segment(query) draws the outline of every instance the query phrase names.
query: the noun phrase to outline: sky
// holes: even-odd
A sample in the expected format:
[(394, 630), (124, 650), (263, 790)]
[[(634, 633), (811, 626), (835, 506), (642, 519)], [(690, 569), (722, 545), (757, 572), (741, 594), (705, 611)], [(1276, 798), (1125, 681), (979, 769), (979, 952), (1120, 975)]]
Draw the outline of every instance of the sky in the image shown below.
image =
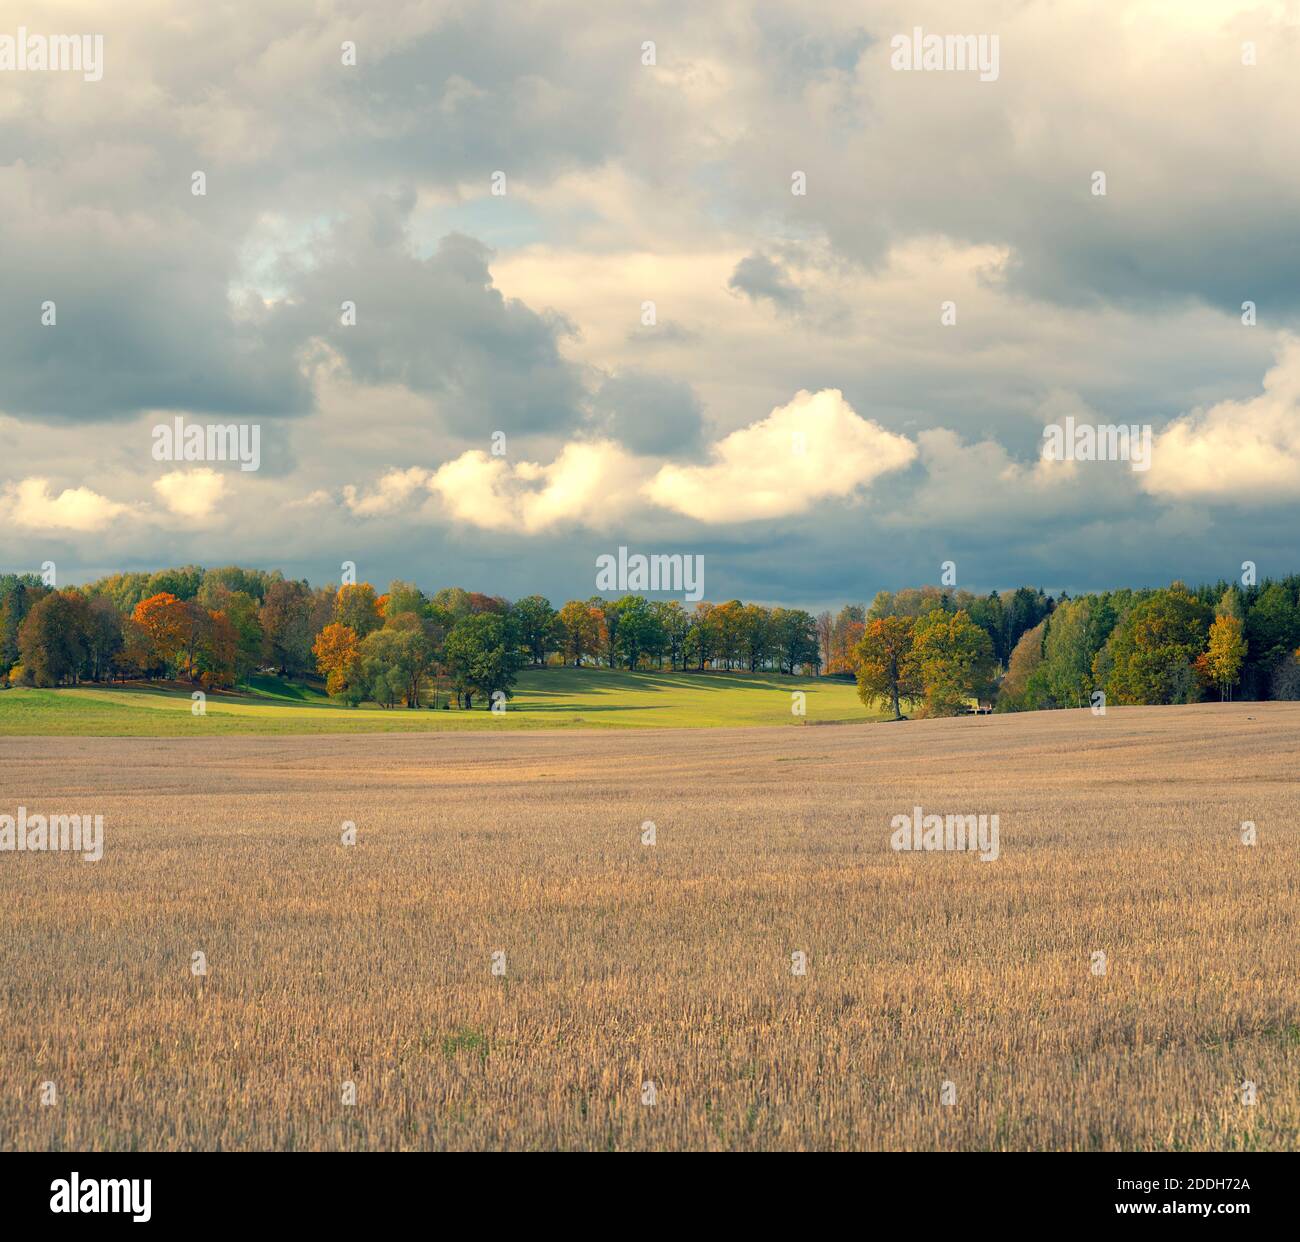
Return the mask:
[[(388, 3), (274, 0), (242, 6), (118, 2), (9, 5), (0, 40), (0, 572), (56, 565), (59, 584), (179, 564), (247, 564), (327, 584), (351, 561), (359, 579), (566, 599), (594, 594), (596, 557), (618, 551), (703, 556), (706, 596), (819, 608), (945, 579), (975, 592), (1029, 585), (1056, 591), (1233, 579), (1250, 560), (1261, 577), (1299, 571), (1300, 465), (1300, 7), (1285, 3), (784, 3)], [(233, 461), (159, 459), (159, 432), (181, 424), (257, 427), (257, 470)], [(32, 36), (101, 36), (96, 71), (21, 69), (4, 49)], [(1044, 455), (1046, 428), (1132, 427), (1103, 461)], [(954, 36), (970, 36), (996, 71), (963, 65)], [(935, 68), (907, 65), (917, 41), (937, 36)]]

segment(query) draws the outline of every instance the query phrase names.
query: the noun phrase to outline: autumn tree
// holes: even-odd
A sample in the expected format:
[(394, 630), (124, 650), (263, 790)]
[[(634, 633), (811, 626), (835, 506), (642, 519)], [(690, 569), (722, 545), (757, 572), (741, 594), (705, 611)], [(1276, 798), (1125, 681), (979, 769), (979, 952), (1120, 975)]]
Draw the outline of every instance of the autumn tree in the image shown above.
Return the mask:
[(702, 601), (695, 604), (685, 646), (685, 653), (687, 658), (698, 661), (698, 668), (702, 673), (709, 661), (713, 659), (718, 649), (719, 627), (713, 616), (716, 609), (712, 602)]
[(318, 630), (313, 627), (313, 593), (305, 582), (278, 580), (268, 585), (258, 616), (263, 635), (263, 659), (283, 676), (296, 676), (312, 668), (313, 639)]
[(1029, 705), (1030, 684), (1043, 664), (1043, 644), (1045, 623), (1041, 622), (1022, 635), (1012, 651), (999, 690), (996, 707), (999, 712), (1025, 710)]
[(147, 638), (151, 653), (150, 668), (177, 664), (191, 630), (190, 619), (185, 602), (167, 591), (142, 599), (132, 612), (132, 619), (141, 629)]
[(86, 657), (85, 630), (88, 611), (85, 598), (75, 592), (53, 591), (41, 597), (29, 611), (19, 630), (18, 644), (24, 677), (38, 687), (52, 687), (77, 680)]
[(854, 652), (857, 663), (856, 677), (859, 697), (865, 706), (870, 707), (878, 703), (891, 704), (895, 719), (902, 719), (901, 700), (915, 695), (918, 689), (912, 657), (914, 618), (886, 614), (868, 622)]
[(333, 621), (352, 629), (360, 641), (382, 626), (383, 620), (374, 588), (369, 583), (343, 584), (336, 594)]
[(715, 647), (715, 655), (726, 670), (733, 668), (741, 649), (742, 640), (741, 629), (743, 604), (738, 600), (732, 600), (715, 607), (711, 615), (711, 621), (716, 638)]
[(147, 630), (131, 616), (127, 616), (122, 623), (122, 645), (113, 658), (113, 671), (124, 680), (131, 678), (149, 678), (156, 670), (159, 663)]
[(1134, 604), (1117, 625), (1099, 659), (1105, 654), (1108, 669), (1105, 689), (1109, 700), (1118, 704), (1162, 704), (1195, 701), (1199, 694), (1194, 663), (1205, 646), (1210, 618), (1210, 608), (1195, 598), (1181, 583), (1174, 583), (1170, 588), (1154, 592)]
[(228, 616), (222, 610), (210, 613), (193, 657), (191, 675), (207, 688), (235, 686), (239, 676), (240, 662), (239, 634)]
[(972, 698), (991, 696), (995, 663), (992, 643), (988, 634), (973, 622), (963, 609), (953, 613), (936, 610), (917, 620), (914, 629), (913, 658), (927, 716), (960, 715)]
[(559, 612), (564, 659), (575, 667), (580, 666), (586, 658), (595, 658), (601, 649), (604, 638), (604, 625), (603, 614), (585, 601), (572, 600), (566, 603)]
[(111, 600), (102, 596), (96, 595), (87, 598), (84, 619), (84, 639), (86, 651), (87, 674), (96, 682), (107, 678), (118, 654), (123, 646), (123, 618)]
[(598, 654), (603, 653), (607, 665), (611, 668), (617, 667), (617, 631), (619, 619), (619, 610), (615, 605), (599, 596), (593, 596), (587, 602), (589, 607), (598, 615), (601, 643)]
[[(259, 614), (259, 604), (254, 596), (243, 590), (232, 590), (220, 580), (206, 580), (198, 598), (213, 616), (221, 614), (234, 636), (233, 681), (242, 681), (258, 668), (262, 659), (264, 637)], [(227, 636), (223, 633), (218, 641), (224, 645)]]
[(1232, 688), (1238, 681), (1247, 650), (1242, 621), (1232, 614), (1218, 616), (1210, 627), (1207, 650), (1203, 655), (1203, 667), (1209, 679), (1219, 687), (1221, 700), (1230, 699)]
[(359, 654), (357, 633), (351, 627), (335, 622), (325, 627), (316, 637), (312, 650), (315, 657), (317, 670), (326, 677), (327, 692), (334, 697), (341, 697), (357, 679)]
[(866, 610), (859, 605), (845, 605), (835, 617), (830, 627), (827, 673), (855, 673), (856, 649), (865, 632)]
[(22, 624), (30, 610), (49, 591), (36, 575), (0, 575), (0, 676), (5, 673), (18, 662), (20, 657), (18, 636)]

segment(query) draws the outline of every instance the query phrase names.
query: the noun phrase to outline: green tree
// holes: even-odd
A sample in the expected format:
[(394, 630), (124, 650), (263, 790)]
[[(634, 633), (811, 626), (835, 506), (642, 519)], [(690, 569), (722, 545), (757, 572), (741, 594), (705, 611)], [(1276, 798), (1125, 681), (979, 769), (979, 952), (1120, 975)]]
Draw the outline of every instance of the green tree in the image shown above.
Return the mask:
[(605, 615), (613, 614), (616, 637), (615, 654), (629, 669), (636, 669), (643, 655), (656, 655), (664, 648), (665, 636), (658, 616), (647, 600), (637, 595), (629, 595), (611, 603)]
[(913, 656), (916, 675), (920, 683), (927, 716), (960, 715), (971, 698), (991, 697), (995, 664), (992, 643), (987, 633), (973, 622), (963, 609), (953, 613), (936, 609), (915, 623)]
[(23, 622), (34, 605), (49, 592), (36, 575), (4, 575), (0, 580), (0, 675), (7, 673), (20, 659), (19, 634)]
[(757, 672), (770, 657), (772, 646), (772, 624), (770, 611), (757, 604), (748, 604), (741, 607), (739, 619), (739, 630), (741, 657), (750, 672)]
[(780, 671), (793, 675), (798, 669), (811, 667), (815, 671), (820, 668), (821, 658), (817, 635), (815, 617), (803, 610), (774, 608), (770, 618), (772, 645)]
[(692, 621), (678, 600), (655, 601), (652, 606), (658, 617), (664, 636), (665, 644), (663, 650), (668, 658), (670, 669), (685, 668), (687, 639)]
[(221, 608), (221, 600), (229, 594), (245, 594), (260, 604), (271, 581), (278, 579), (279, 575), (272, 576), (262, 571), (245, 569), (237, 565), (205, 570), (197, 597), (204, 606), (213, 609)]
[(996, 707), (999, 712), (1026, 710), (1029, 706), (1030, 687), (1043, 663), (1043, 642), (1046, 623), (1042, 622), (1023, 634), (1010, 654), (1006, 671), (999, 688)]
[(1282, 659), (1300, 645), (1300, 613), (1289, 591), (1281, 583), (1266, 583), (1247, 613), (1245, 630), (1251, 662), (1270, 673)]
[(29, 611), (20, 628), (18, 644), (25, 677), (38, 687), (53, 687), (67, 682), (75, 682), (86, 659), (86, 629), (88, 610), (84, 597), (76, 592), (55, 591), (42, 596)]
[(718, 635), (718, 626), (714, 619), (715, 606), (710, 602), (702, 601), (695, 604), (685, 644), (685, 658), (698, 661), (698, 668), (702, 673), (717, 651)]
[(508, 698), (513, 697), (513, 689), (520, 662), (517, 635), (508, 619), (499, 613), (478, 613), (464, 618), (456, 623), (447, 638), (445, 646), (445, 662), (461, 707), (471, 708), (475, 694), (490, 699), (498, 690)]
[(554, 649), (559, 628), (557, 612), (546, 598), (540, 595), (531, 595), (516, 601), (511, 610), (519, 633), (521, 645), (534, 665), (540, 666), (545, 664), (548, 653)]
[(343, 584), (336, 594), (333, 621), (351, 628), (361, 640), (379, 628), (383, 621), (376, 593), (370, 583)]
[(987, 596), (973, 599), (968, 608), (972, 621), (987, 632), (993, 645), (995, 659), (1001, 665), (1008, 665), (1012, 650), (1004, 646), (1007, 628), (1002, 600), (997, 591), (993, 591)]
[(384, 599), (383, 616), (387, 619), (407, 613), (422, 617), (427, 612), (427, 601), (419, 588), (413, 584), (400, 580), (393, 580)]
[(1205, 647), (1211, 610), (1197, 599), (1179, 582), (1164, 590), (1156, 591), (1133, 605), (1119, 623), (1108, 641), (1109, 671), (1105, 687), (1108, 699), (1118, 704), (1162, 704), (1193, 701), (1199, 697), (1194, 662)]
[(1107, 606), (1095, 597), (1085, 596), (1074, 600), (1064, 599), (1043, 623), (1042, 667), (1033, 680), (1028, 708), (1087, 706), (1096, 687), (1093, 670), (1094, 658), (1108, 635), (1114, 619), (1094, 623), (1096, 614)]
[(161, 594), (170, 594), (183, 601), (189, 601), (195, 599), (204, 580), (205, 572), (200, 566), (187, 566), (185, 567), (161, 570), (151, 575), (148, 581), (146, 596)]
[(411, 709), (420, 708), (422, 685), (432, 663), (432, 652), (428, 637), (416, 616), (409, 612), (401, 615), (401, 621), (373, 632), (360, 642), (358, 650), (361, 683), (375, 700), (385, 706), (391, 706), (403, 698)]

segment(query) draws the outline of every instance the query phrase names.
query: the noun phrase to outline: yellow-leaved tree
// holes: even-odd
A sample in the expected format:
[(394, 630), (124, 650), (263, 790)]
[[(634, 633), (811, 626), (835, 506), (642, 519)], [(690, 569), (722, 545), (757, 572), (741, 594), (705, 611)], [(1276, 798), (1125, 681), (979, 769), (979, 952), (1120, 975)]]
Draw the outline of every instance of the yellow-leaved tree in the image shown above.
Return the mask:
[(359, 668), (358, 638), (355, 629), (338, 622), (334, 622), (324, 627), (317, 636), (313, 648), (318, 670), (326, 676), (327, 692), (333, 696), (341, 695), (355, 679)]
[(1207, 675), (1219, 686), (1221, 699), (1231, 700), (1231, 689), (1238, 681), (1247, 650), (1242, 623), (1237, 617), (1230, 615), (1219, 615), (1210, 627), (1207, 649), (1204, 654), (1202, 667)]

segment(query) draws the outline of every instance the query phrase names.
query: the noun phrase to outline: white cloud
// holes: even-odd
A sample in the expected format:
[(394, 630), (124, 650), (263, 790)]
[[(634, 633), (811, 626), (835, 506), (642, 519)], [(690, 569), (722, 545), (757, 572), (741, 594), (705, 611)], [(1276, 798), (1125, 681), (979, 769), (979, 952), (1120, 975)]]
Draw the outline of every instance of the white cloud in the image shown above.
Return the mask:
[(439, 497), (446, 512), (456, 519), (486, 529), (532, 534), (568, 522), (597, 527), (627, 507), (644, 479), (645, 465), (610, 440), (568, 443), (550, 465), (528, 462), (513, 464), (475, 449), (441, 466), (428, 482), (429, 490)]
[(1145, 488), (1165, 500), (1197, 499), (1243, 503), (1294, 500), (1300, 496), (1300, 339), (1285, 339), (1274, 366), (1264, 376), (1262, 394), (1246, 401), (1223, 401), (1203, 411), (1194, 411), (1168, 425), (1154, 440), (1151, 470), (1144, 477)]
[(210, 468), (204, 468), (169, 472), (154, 482), (153, 488), (167, 508), (174, 515), (189, 519), (205, 519), (211, 517), (225, 490), (225, 478)]
[(420, 467), (411, 467), (405, 470), (392, 469), (381, 477), (374, 491), (365, 496), (359, 496), (356, 487), (349, 484), (344, 487), (343, 492), (345, 503), (352, 512), (362, 517), (377, 516), (393, 512), (399, 508), (416, 492), (426, 486), (431, 476), (428, 471)]
[(767, 418), (732, 433), (714, 446), (712, 463), (704, 466), (664, 465), (645, 491), (658, 504), (709, 524), (772, 518), (804, 512), (823, 499), (847, 498), (882, 474), (905, 467), (917, 457), (915, 443), (857, 415), (838, 390), (827, 389), (814, 394), (801, 390), (788, 405), (775, 409)]
[(986, 439), (968, 443), (952, 428), (932, 428), (919, 433), (917, 439), (924, 478), (911, 492), (908, 506), (885, 514), (882, 522), (894, 528), (953, 528), (978, 520), (981, 529), (1005, 529), (1010, 525), (1026, 526), (1038, 518), (1088, 510), (1095, 506), (1112, 507), (1131, 492), (1132, 484), (1115, 471), (1085, 476), (1075, 461), (1059, 462), (1040, 457), (1029, 463), (1018, 461), (998, 441)]
[(129, 512), (130, 506), (109, 499), (83, 486), (65, 489), (56, 496), (50, 492), (48, 479), (32, 477), (9, 486), (0, 500), (0, 513), (15, 526), (36, 530), (57, 530), (87, 532), (98, 530), (123, 513)]

